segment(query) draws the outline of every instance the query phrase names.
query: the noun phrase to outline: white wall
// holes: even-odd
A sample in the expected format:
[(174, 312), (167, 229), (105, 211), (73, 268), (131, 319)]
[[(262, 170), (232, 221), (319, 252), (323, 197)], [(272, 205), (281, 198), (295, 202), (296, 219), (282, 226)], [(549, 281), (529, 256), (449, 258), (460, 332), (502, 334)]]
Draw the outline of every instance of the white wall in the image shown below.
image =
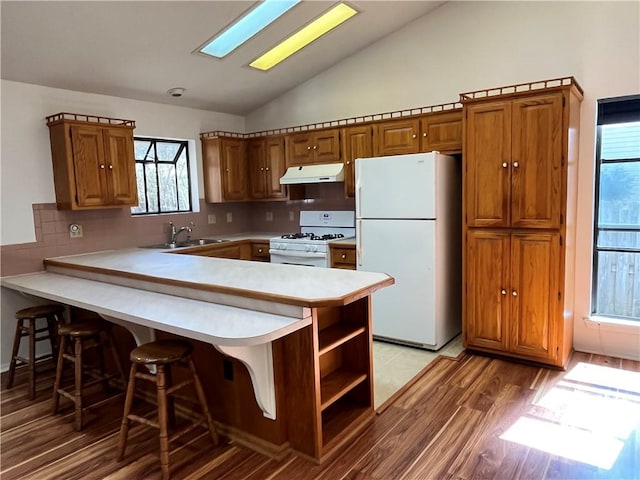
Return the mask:
[(199, 191), (203, 193), (201, 152), (199, 138), (199, 132), (219, 130), (244, 132), (244, 117), (207, 111), (72, 91), (2, 80), (0, 85), (1, 105), (0, 196), (1, 200), (0, 215), (0, 245), (18, 244), (35, 241), (35, 235), (32, 210), (32, 203), (55, 203), (55, 197), (48, 128), (45, 120), (46, 116), (62, 112), (68, 112), (136, 120), (135, 135), (192, 140), (195, 150), (192, 154), (197, 156)]
[(640, 2), (458, 2), (447, 3), (431, 14), (418, 19), (410, 25), (351, 57), (247, 116), (247, 131), (256, 131), (456, 101), (459, 93), (486, 88), (573, 75), (586, 91), (581, 111), (580, 154), (579, 162), (575, 312), (575, 349), (640, 359), (640, 336), (638, 327), (603, 326), (583, 321), (590, 315), (590, 308), (595, 109), (597, 99), (640, 93)]

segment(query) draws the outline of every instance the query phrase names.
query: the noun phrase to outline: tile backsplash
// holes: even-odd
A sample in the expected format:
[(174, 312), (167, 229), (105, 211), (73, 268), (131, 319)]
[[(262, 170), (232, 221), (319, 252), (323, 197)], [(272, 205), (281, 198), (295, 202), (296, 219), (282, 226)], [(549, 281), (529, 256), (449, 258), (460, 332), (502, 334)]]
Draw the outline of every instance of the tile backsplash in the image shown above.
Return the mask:
[[(33, 208), (36, 242), (0, 246), (0, 275), (5, 276), (43, 270), (43, 258), (138, 246), (166, 242), (169, 236), (168, 225), (170, 221), (179, 226), (195, 223), (192, 238), (247, 232), (264, 232), (285, 233), (298, 231), (299, 214), (300, 210), (354, 210), (354, 199), (344, 199), (343, 183), (307, 185), (304, 192), (307, 199), (275, 202), (257, 202), (209, 204), (200, 199), (200, 212), (132, 217), (128, 208), (80, 211), (57, 210), (55, 204), (34, 204)], [(72, 223), (82, 226), (83, 238), (70, 238), (69, 227)], [(216, 224), (208, 224), (209, 215), (215, 215)], [(227, 216), (230, 212), (233, 222), (227, 222)]]

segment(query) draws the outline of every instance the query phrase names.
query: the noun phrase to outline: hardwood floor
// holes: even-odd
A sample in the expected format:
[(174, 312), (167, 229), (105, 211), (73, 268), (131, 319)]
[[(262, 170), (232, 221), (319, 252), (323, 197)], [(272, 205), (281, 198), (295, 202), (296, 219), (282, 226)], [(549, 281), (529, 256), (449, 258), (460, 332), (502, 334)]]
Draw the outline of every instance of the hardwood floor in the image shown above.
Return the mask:
[[(383, 406), (368, 427), (337, 455), (320, 466), (290, 454), (279, 461), (224, 441), (214, 449), (204, 432), (172, 447), (171, 460), (172, 479), (280, 479), (284, 480), (387, 479), (640, 479), (640, 362), (575, 352), (567, 371), (558, 371), (465, 353), (456, 359), (441, 357), (428, 366), (417, 381)], [(2, 479), (160, 479), (157, 432), (140, 426), (131, 429), (125, 460), (116, 462), (116, 444), (122, 406), (122, 397), (101, 408), (80, 434), (73, 429), (73, 415), (70, 407), (55, 416), (50, 415), (52, 377), (40, 378), (35, 401), (28, 401), (22, 371), (12, 390), (2, 389), (0, 431), (0, 474)], [(136, 413), (145, 414), (154, 409), (140, 401)]]

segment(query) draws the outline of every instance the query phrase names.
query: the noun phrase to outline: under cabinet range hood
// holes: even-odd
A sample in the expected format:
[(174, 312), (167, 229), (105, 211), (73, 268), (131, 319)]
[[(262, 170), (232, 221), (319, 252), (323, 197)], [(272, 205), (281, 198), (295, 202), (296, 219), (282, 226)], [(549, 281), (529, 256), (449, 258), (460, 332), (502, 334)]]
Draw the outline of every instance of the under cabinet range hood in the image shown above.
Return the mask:
[(344, 168), (342, 163), (333, 163), (331, 164), (312, 165), (302, 166), (294, 166), (288, 168), (284, 176), (280, 178), (280, 184), (300, 184), (313, 183), (336, 182), (340, 182), (344, 181)]

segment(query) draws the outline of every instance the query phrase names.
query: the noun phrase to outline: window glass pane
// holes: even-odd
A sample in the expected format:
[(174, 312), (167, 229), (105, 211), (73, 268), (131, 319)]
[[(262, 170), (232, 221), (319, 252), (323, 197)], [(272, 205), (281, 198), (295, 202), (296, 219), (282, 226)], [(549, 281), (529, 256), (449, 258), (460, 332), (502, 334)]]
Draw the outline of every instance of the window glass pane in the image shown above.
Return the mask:
[(601, 315), (618, 316), (630, 318), (640, 318), (640, 253), (598, 252), (597, 257), (597, 288), (596, 313)]
[(602, 126), (601, 141), (601, 159), (606, 160), (640, 158), (640, 122), (633, 123), (606, 125)]
[(158, 176), (160, 200), (160, 211), (178, 211), (176, 180), (176, 170), (174, 164), (162, 163), (158, 165)]
[(135, 140), (134, 143), (135, 160), (153, 160), (153, 153), (148, 151), (151, 145), (151, 141), (147, 140)]
[(627, 225), (640, 226), (640, 161), (636, 162), (608, 163), (601, 164), (600, 179), (600, 192), (598, 218), (598, 226), (623, 226)]
[(178, 198), (179, 210), (184, 211), (190, 210), (189, 172), (188, 174), (186, 150), (183, 150), (176, 164), (176, 168), (178, 183)]
[(145, 166), (146, 178), (146, 193), (148, 204), (148, 212), (153, 213), (159, 213), (158, 196), (158, 189), (156, 168), (157, 168), (155, 163), (147, 163), (143, 166)]
[(156, 145), (156, 150), (159, 162), (174, 162), (177, 153), (180, 148), (181, 144), (177, 143), (157, 142)]
[(136, 178), (137, 188), (139, 201), (138, 206), (132, 208), (132, 213), (143, 213), (147, 211), (146, 196), (140, 193), (145, 192), (144, 183), (144, 179), (143, 166), (140, 162), (135, 164)]
[(603, 231), (598, 231), (598, 247), (625, 248), (634, 248), (640, 250), (640, 232)]

